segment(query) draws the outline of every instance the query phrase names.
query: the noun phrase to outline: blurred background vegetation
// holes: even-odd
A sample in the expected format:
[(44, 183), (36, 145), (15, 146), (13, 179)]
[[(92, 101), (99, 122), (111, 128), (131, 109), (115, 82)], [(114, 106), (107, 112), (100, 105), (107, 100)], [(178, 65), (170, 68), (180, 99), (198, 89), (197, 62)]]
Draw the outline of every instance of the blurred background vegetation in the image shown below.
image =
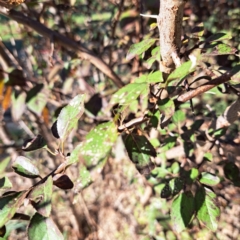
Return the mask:
[[(79, 59), (76, 53), (56, 44), (53, 51), (50, 39), (42, 37), (32, 29), (0, 15), (0, 120), (0, 176), (7, 173), (13, 184), (13, 190), (27, 189), (33, 182), (13, 174), (9, 164), (19, 153), (24, 140), (40, 133), (44, 136), (50, 146), (54, 147), (54, 140), (49, 131), (61, 108), (77, 94), (85, 93), (87, 97), (85, 114), (79, 122), (79, 128), (69, 138), (64, 147), (69, 153), (77, 143), (84, 140), (84, 136), (97, 124), (111, 119), (112, 115), (108, 104), (111, 96), (118, 89), (113, 82), (87, 60)], [(218, 185), (215, 190), (218, 196), (222, 213), (218, 230), (215, 234), (194, 221), (189, 230), (177, 236), (172, 230), (169, 212), (171, 206), (167, 200), (160, 198), (158, 189), (152, 189), (144, 177), (139, 174), (127, 156), (120, 136), (106, 164), (92, 172), (93, 183), (77, 195), (72, 191), (54, 190), (52, 218), (68, 240), (83, 239), (170, 239), (239, 239), (240, 229), (240, 193), (239, 189), (226, 181)], [(127, 61), (126, 56), (131, 45), (138, 42), (149, 33), (158, 39), (158, 29), (150, 30), (150, 25), (153, 21), (140, 17), (140, 13), (159, 14), (159, 1), (121, 0), (65, 0), (36, 1), (26, 0), (24, 4), (17, 6), (16, 10), (20, 11), (32, 19), (36, 19), (52, 30), (59, 32), (76, 42), (80, 42), (102, 59), (114, 70), (124, 83), (129, 83), (143, 73), (158, 69), (158, 63), (154, 62), (150, 70), (144, 60), (151, 56), (151, 51), (147, 51), (145, 55)], [(233, 38), (227, 43), (240, 50), (240, 0), (204, 0), (200, 1), (190, 0), (186, 5), (184, 16), (190, 17), (184, 22), (183, 33), (188, 34), (193, 27), (203, 21), (205, 38), (213, 33), (222, 32), (231, 33)], [(217, 88), (212, 90), (216, 95), (206, 94), (194, 99), (195, 115), (202, 114), (206, 119), (221, 114), (236, 97), (230, 94), (223, 95)], [(240, 159), (239, 149), (239, 122), (229, 128), (224, 138), (223, 149), (229, 153), (229, 158), (235, 156), (238, 168)], [(61, 160), (52, 158), (44, 150), (26, 155), (36, 163), (43, 173), (47, 173)], [(21, 221), (10, 221), (7, 226), (7, 233), (5, 239), (26, 239), (26, 224)], [(236, 65), (239, 61), (235, 55), (225, 56), (213, 57), (208, 61), (228, 69)], [(223, 176), (220, 157), (215, 153), (215, 164), (205, 168), (212, 168)], [(162, 137), (153, 143), (155, 147), (160, 147), (171, 127), (161, 131)], [(78, 174), (78, 166), (68, 169), (73, 182)], [(192, 121), (189, 104), (181, 107), (186, 114), (188, 121)], [(171, 168), (173, 161), (165, 162), (166, 168)], [(33, 213), (33, 208), (24, 208), (24, 212)], [(5, 52), (9, 58), (3, 57)], [(142, 106), (135, 105), (136, 109)], [(177, 160), (181, 162), (181, 157)]]

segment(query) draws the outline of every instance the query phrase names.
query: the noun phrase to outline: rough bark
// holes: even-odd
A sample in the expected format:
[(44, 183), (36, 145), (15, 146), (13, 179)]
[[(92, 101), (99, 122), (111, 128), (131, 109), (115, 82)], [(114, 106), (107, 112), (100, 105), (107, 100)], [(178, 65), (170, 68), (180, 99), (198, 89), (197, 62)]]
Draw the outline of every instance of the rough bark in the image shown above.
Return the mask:
[(165, 80), (169, 74), (180, 64), (180, 59), (178, 55), (181, 46), (182, 24), (184, 6), (186, 1), (182, 0), (160, 0), (160, 7), (158, 20), (158, 24), (160, 39), (160, 45), (161, 59), (160, 70), (163, 74)]

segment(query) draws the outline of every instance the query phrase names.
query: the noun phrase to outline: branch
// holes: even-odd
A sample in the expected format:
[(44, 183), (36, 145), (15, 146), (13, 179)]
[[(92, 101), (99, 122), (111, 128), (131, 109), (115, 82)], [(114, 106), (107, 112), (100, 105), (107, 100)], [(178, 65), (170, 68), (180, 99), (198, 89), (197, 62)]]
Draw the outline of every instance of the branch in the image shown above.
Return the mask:
[(180, 59), (178, 55), (181, 45), (182, 25), (183, 13), (185, 2), (185, 0), (160, 0), (160, 7), (158, 20), (158, 24), (160, 40), (160, 45), (161, 59), (160, 70), (163, 74), (165, 80), (169, 74), (176, 68), (176, 66), (180, 64)]
[(204, 84), (196, 89), (190, 91), (182, 94), (179, 97), (178, 95), (177, 101), (182, 103), (187, 101), (209, 90), (223, 83), (225, 83), (229, 81), (233, 75), (234, 75), (239, 72), (239, 67), (236, 66), (235, 68), (219, 77), (216, 78), (211, 81)]
[(103, 60), (98, 57), (92, 52), (79, 43), (75, 42), (75, 41), (70, 39), (59, 33), (51, 30), (44, 25), (37, 21), (30, 18), (22, 13), (19, 12), (12, 9), (10, 10), (1, 7), (0, 10), (0, 14), (1, 14), (22, 24), (31, 28), (35, 31), (47, 38), (52, 39), (57, 43), (62, 46), (72, 51), (77, 52), (78, 56), (84, 59), (88, 60), (113, 81), (116, 85), (116, 86), (120, 87), (124, 86), (124, 84), (121, 80), (116, 74)]

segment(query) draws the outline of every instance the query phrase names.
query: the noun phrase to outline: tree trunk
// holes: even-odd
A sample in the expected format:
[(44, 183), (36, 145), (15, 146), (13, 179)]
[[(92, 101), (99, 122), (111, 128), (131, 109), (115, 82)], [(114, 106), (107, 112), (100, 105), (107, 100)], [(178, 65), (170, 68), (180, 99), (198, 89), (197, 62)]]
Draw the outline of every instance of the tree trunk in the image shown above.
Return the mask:
[(160, 37), (160, 45), (161, 59), (160, 70), (163, 74), (165, 81), (167, 77), (180, 63), (180, 59), (178, 55), (181, 45), (182, 25), (183, 13), (184, 7), (186, 0), (160, 0), (160, 7), (158, 21), (158, 25)]

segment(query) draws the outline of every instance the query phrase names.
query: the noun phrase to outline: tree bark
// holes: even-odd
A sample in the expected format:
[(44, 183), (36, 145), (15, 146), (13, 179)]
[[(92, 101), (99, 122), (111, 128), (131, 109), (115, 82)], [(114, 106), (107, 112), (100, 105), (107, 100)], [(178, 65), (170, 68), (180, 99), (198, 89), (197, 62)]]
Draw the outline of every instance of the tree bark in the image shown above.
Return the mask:
[(160, 7), (158, 20), (158, 24), (160, 39), (160, 47), (161, 59), (160, 70), (163, 74), (165, 81), (167, 77), (180, 63), (180, 59), (178, 55), (181, 47), (182, 23), (184, 7), (186, 0), (160, 0)]

